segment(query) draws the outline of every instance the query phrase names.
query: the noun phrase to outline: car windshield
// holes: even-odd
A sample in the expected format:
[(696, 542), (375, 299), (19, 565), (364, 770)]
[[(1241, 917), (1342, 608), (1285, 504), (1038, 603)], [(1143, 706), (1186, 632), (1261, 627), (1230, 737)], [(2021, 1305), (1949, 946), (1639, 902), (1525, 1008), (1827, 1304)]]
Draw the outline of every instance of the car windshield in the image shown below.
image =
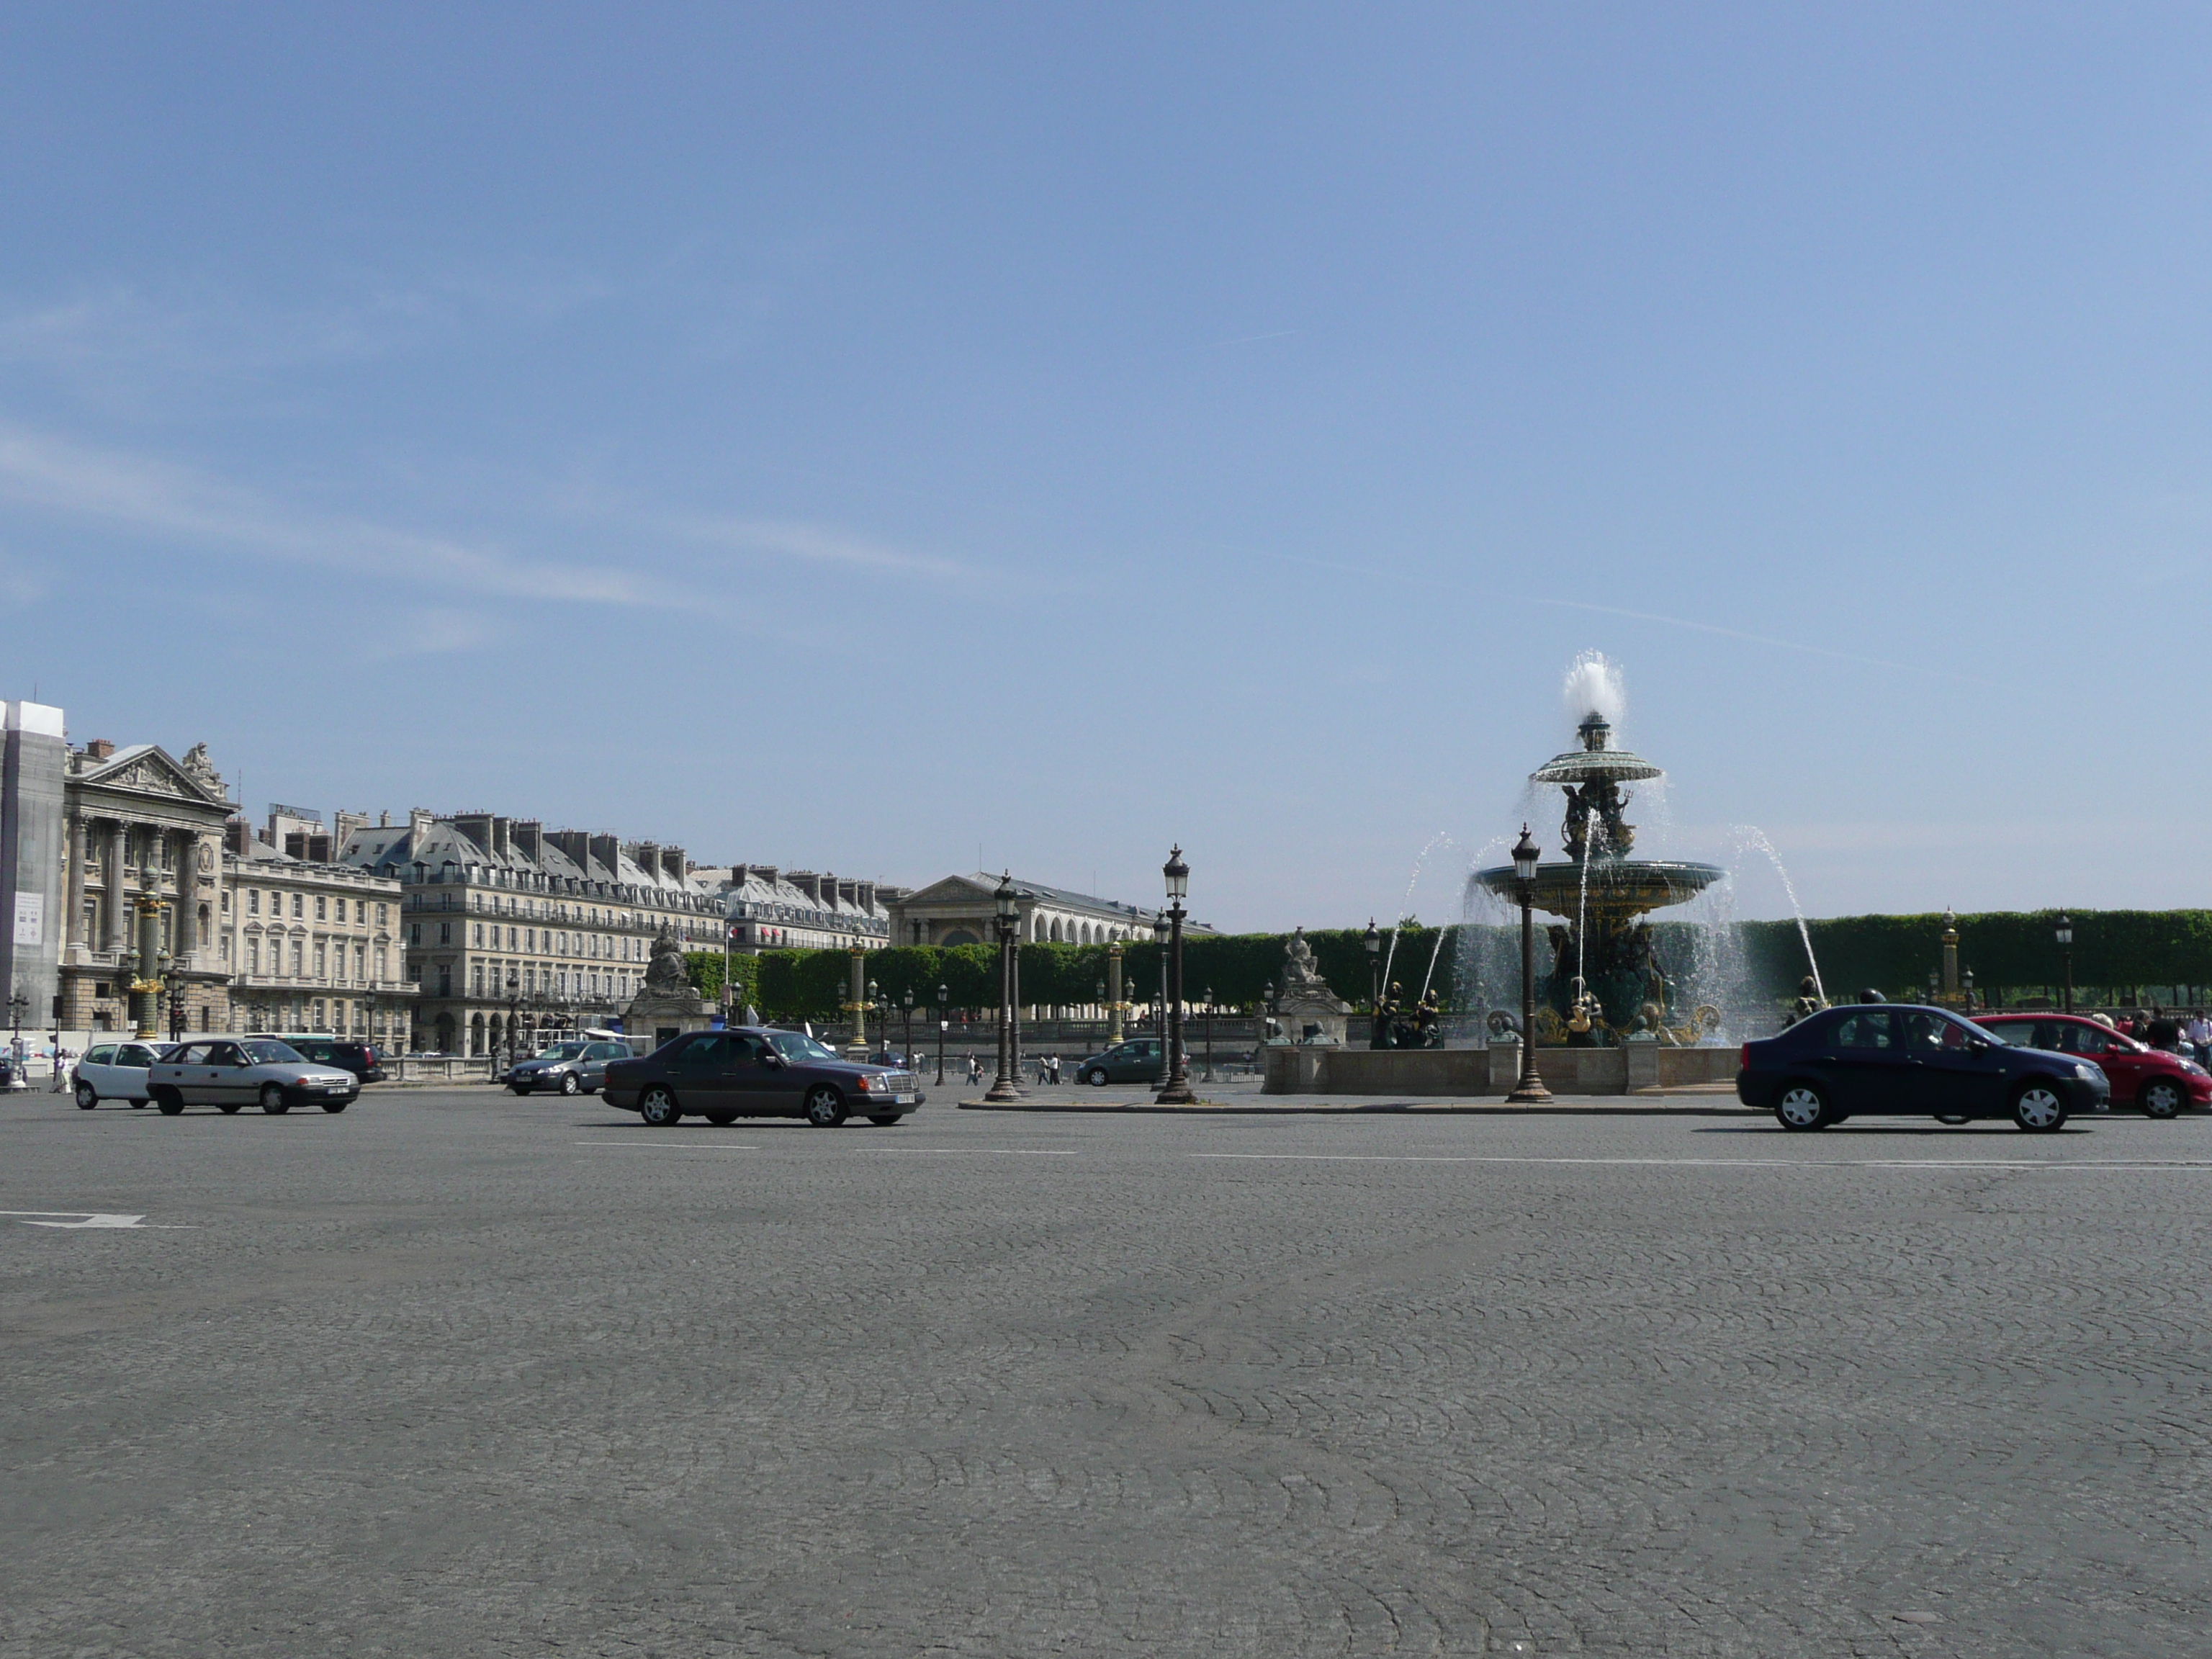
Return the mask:
[(554, 1044), (540, 1051), (535, 1057), (540, 1060), (558, 1060), (575, 1059), (582, 1055), (586, 1045), (581, 1042), (570, 1042)]
[(246, 1041), (240, 1045), (249, 1064), (304, 1063), (303, 1057), (286, 1043), (271, 1040)]
[(838, 1057), (832, 1050), (816, 1040), (801, 1033), (775, 1030), (765, 1035), (787, 1060), (791, 1062), (836, 1060)]

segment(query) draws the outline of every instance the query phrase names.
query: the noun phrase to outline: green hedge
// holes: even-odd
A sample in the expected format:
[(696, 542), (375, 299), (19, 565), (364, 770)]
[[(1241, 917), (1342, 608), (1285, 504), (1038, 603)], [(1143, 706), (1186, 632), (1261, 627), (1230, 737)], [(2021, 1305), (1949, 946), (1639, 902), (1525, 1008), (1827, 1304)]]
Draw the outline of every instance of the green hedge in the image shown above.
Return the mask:
[[(2212, 910), (2075, 912), (2074, 978), (2082, 991), (2133, 1000), (2139, 988), (2212, 987)], [(1872, 986), (1891, 995), (1924, 994), (1929, 969), (1940, 967), (1942, 917), (1935, 915), (1839, 917), (1808, 922), (1825, 987), (1832, 999)], [(2024, 995), (2058, 984), (2061, 970), (2053, 934), (2057, 912), (1973, 914), (1958, 918), (1962, 966), (1974, 972), (1978, 989), (1996, 995)], [(992, 945), (897, 947), (869, 952), (866, 972), (896, 1006), (911, 988), (917, 1009), (933, 1006), (941, 983), (956, 1009), (992, 1009), (998, 1000), (998, 958)], [(745, 999), (776, 1019), (837, 1019), (847, 993), (848, 954), (842, 950), (773, 951), (734, 958)], [(1185, 991), (1196, 1002), (1209, 988), (1219, 1006), (1255, 1007), (1284, 969), (1286, 934), (1195, 935), (1185, 940)], [(1107, 945), (1025, 944), (1020, 951), (1021, 999), (1024, 1004), (1077, 1006), (1098, 1001), (1097, 986), (1107, 977)], [(1806, 971), (1804, 951), (1794, 921), (1739, 923), (1743, 957), (1754, 981), (1773, 996), (1785, 995)], [(1363, 928), (1309, 933), (1317, 967), (1333, 988), (1357, 1006), (1365, 1002), (1370, 974)], [(1416, 994), (1437, 946), (1437, 929), (1409, 926), (1399, 938), (1391, 975)], [(1159, 949), (1146, 938), (1124, 945), (1124, 996), (1145, 1001), (1159, 988)], [(1446, 929), (1432, 982), (1449, 1000), (1457, 986), (1458, 947), (1474, 945), (1464, 929)], [(702, 951), (685, 957), (691, 982), (711, 999), (720, 995), (724, 957)], [(1655, 925), (1668, 962), (1690, 960), (1674, 922)], [(1515, 929), (1486, 942), (1510, 957)]]

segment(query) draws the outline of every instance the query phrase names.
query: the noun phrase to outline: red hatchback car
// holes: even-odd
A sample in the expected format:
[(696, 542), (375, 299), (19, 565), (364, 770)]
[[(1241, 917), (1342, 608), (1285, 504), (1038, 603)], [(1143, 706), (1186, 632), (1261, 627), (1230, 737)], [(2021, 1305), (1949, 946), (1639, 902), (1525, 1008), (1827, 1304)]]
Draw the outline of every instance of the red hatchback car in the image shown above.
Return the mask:
[(1994, 1036), (2011, 1046), (2078, 1055), (2101, 1067), (2109, 1078), (2114, 1105), (2132, 1103), (2153, 1118), (2173, 1118), (2187, 1105), (2212, 1106), (2212, 1075), (2195, 1062), (2147, 1045), (2087, 1018), (2052, 1012), (1993, 1012), (1972, 1017)]

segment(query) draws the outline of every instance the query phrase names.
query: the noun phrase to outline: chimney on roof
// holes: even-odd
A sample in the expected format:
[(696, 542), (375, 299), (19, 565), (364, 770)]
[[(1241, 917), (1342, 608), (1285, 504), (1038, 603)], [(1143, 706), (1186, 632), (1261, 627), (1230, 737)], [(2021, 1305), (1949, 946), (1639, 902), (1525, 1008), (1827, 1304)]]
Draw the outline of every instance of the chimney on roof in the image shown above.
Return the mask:
[(512, 821), (510, 830), (510, 844), (512, 850), (518, 853), (534, 866), (541, 861), (542, 822), (538, 820), (518, 820)]
[(587, 838), (588, 850), (592, 860), (603, 866), (611, 874), (617, 869), (619, 854), (618, 838), (611, 834), (592, 834)]
[(435, 821), (435, 815), (428, 809), (411, 808), (409, 813), (409, 831), (410, 837), (418, 839), (428, 834)]
[(642, 842), (635, 844), (633, 858), (649, 881), (657, 879), (659, 869), (659, 848), (657, 843)]
[(810, 903), (818, 908), (821, 903), (821, 877), (814, 872), (794, 870), (788, 874), (788, 882), (806, 896)]
[(855, 895), (857, 905), (864, 911), (872, 913), (876, 908), (877, 888), (874, 883), (868, 881), (860, 881), (855, 884)]
[(113, 755), (116, 747), (112, 741), (103, 738), (91, 740), (87, 744), (85, 752), (89, 758), (96, 762), (104, 762)]
[(680, 883), (687, 872), (686, 850), (680, 847), (670, 847), (660, 849), (660, 866), (664, 876)]
[(491, 820), (491, 850), (495, 857), (503, 859), (509, 854), (512, 844), (512, 821), (507, 817), (494, 816)]
[(380, 811), (378, 816), (378, 828), (390, 828), (390, 816), (388, 811)]
[(223, 835), (223, 843), (225, 850), (234, 856), (242, 857), (247, 850), (251, 830), (246, 821), (241, 817), (233, 817), (225, 822)]
[(491, 814), (482, 812), (455, 813), (451, 820), (455, 830), (488, 854), (493, 849), (495, 817)]

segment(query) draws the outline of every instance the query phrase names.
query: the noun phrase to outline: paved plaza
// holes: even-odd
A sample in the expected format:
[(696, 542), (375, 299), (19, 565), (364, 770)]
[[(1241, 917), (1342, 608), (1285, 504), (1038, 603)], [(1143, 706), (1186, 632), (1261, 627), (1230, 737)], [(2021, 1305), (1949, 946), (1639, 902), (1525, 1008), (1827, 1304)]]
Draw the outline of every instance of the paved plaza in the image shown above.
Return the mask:
[(756, 1123), (652, 1132), (593, 1101), (372, 1090), (343, 1117), (79, 1113), (53, 1096), (0, 1099), (0, 1652), (8, 1656), (584, 1655), (2189, 1655), (2210, 1630), (2205, 1261), (2212, 1240), (2212, 1121), (2113, 1118), (2058, 1136), (1872, 1121), (1803, 1138), (1747, 1115), (1162, 1116), (923, 1112), (896, 1130)]

